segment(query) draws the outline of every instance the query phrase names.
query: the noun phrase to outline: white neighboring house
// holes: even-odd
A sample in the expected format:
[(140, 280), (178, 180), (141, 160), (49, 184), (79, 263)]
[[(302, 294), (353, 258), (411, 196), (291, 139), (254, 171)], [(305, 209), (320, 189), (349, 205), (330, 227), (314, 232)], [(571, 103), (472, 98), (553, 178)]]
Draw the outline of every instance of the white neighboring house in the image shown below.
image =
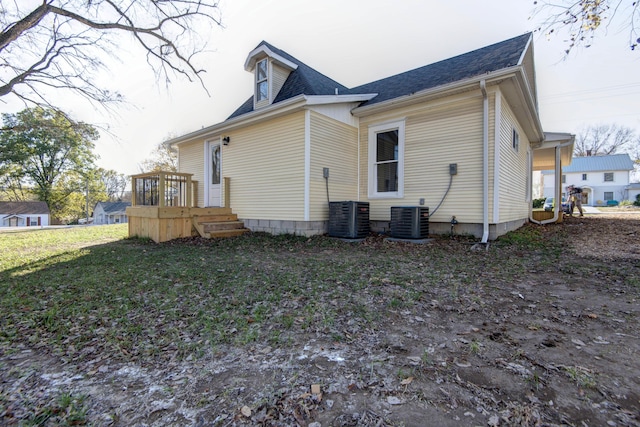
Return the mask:
[(93, 217), (93, 223), (97, 225), (127, 223), (128, 221), (126, 213), (126, 208), (132, 205), (130, 202), (98, 202), (94, 208)]
[[(628, 154), (616, 154), (618, 155), (601, 156), (573, 157), (571, 164), (562, 168), (562, 195), (566, 197), (566, 187), (572, 185), (582, 188), (582, 205), (595, 206), (604, 206), (610, 201), (630, 200), (633, 194), (629, 181), (630, 173), (634, 168), (634, 163)], [(542, 174), (544, 197), (553, 197), (555, 177), (553, 170), (544, 170)]]
[(25, 201), (23, 202), (0, 202), (0, 227), (18, 227), (41, 226), (49, 226), (50, 212), (46, 202), (38, 201)]

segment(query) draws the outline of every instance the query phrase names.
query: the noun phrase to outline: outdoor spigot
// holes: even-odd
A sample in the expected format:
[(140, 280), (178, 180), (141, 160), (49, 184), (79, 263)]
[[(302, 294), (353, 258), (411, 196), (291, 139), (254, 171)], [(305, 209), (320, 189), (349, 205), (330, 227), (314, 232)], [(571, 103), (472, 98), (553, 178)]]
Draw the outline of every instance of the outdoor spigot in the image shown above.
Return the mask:
[(453, 235), (454, 230), (454, 226), (459, 223), (458, 222), (455, 216), (452, 216), (451, 223), (451, 235)]

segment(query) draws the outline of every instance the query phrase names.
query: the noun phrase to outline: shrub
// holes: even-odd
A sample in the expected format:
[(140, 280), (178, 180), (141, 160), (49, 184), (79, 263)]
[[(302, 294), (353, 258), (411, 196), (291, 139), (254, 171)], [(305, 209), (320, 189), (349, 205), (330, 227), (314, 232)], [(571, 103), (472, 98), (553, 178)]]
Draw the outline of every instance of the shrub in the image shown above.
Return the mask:
[(636, 197), (636, 199), (633, 204), (636, 206), (640, 206), (640, 195), (639, 193)]
[(533, 203), (532, 207), (535, 208), (542, 208), (544, 204), (545, 198), (537, 198), (539, 199), (535, 199), (531, 202)]
[(629, 200), (622, 200), (621, 202), (620, 200), (619, 206), (631, 206), (633, 203)]

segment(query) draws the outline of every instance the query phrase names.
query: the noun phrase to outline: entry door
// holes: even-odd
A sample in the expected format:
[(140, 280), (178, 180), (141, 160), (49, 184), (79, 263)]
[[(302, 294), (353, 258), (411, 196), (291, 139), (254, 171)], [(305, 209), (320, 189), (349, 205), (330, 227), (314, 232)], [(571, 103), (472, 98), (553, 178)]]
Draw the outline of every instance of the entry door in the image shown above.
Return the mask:
[(221, 206), (221, 144), (218, 142), (210, 142), (209, 145), (209, 187), (209, 206)]

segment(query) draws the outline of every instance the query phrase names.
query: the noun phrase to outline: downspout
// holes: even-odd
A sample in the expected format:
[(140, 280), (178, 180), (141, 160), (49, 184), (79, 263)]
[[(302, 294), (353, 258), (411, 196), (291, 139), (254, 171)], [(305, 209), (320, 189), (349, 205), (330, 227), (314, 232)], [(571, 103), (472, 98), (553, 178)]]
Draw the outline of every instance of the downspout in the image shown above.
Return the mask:
[(488, 241), (489, 235), (489, 181), (488, 177), (489, 171), (488, 163), (489, 159), (489, 102), (486, 87), (486, 82), (484, 79), (480, 81), (480, 87), (483, 97), (483, 233), (481, 243), (485, 245)]
[(572, 144), (572, 140), (555, 146), (555, 187), (554, 196), (556, 202), (554, 208), (554, 215), (552, 218), (540, 221), (533, 218), (533, 211), (530, 209), (530, 221), (537, 224), (542, 225), (557, 222), (559, 216), (559, 212), (562, 208), (561, 188), (562, 184), (561, 169), (561, 149)]

